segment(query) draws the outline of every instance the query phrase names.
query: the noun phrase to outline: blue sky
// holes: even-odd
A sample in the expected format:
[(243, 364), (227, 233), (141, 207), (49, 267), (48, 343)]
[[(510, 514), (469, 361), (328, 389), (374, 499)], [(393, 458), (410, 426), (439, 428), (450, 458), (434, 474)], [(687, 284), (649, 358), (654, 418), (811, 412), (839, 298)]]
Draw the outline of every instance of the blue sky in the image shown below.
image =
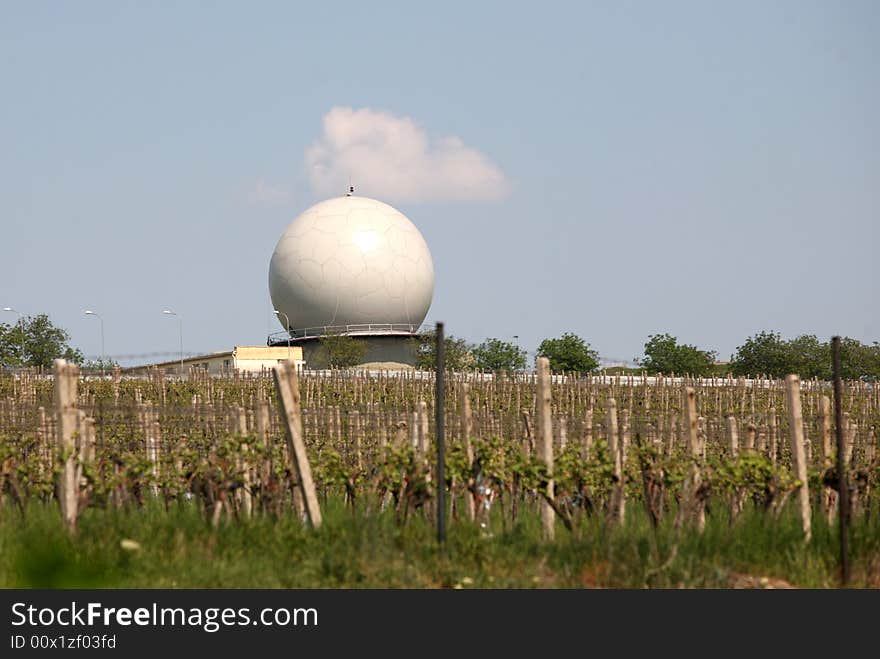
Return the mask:
[(185, 351), (206, 351), (264, 342), (267, 331), (281, 329), (271, 316), (266, 279), (269, 259), (282, 230), (303, 210), (326, 196), (327, 181), (315, 182), (306, 154), (324, 135), (324, 119), (336, 107), (415, 124), (431, 150), (450, 136), (504, 181), (484, 190), (478, 170), (473, 190), (456, 196), (439, 176), (413, 194), (377, 180), (357, 192), (393, 203), (419, 226), (433, 253), (437, 286), (428, 321), (444, 320), (450, 333), (475, 341), (516, 336), (532, 352), (541, 339), (575, 331), (607, 358), (633, 358), (651, 333), (668, 332), (727, 358), (745, 338), (761, 330), (880, 340), (877, 254), (880, 213), (880, 5), (874, 2), (798, 2), (370, 3), (4, 3), (0, 11), (0, 249), (0, 305), (52, 316), (90, 356), (100, 352), (96, 321), (82, 314), (89, 307), (104, 315), (108, 355), (177, 351), (177, 325), (160, 311), (169, 306), (183, 315)]

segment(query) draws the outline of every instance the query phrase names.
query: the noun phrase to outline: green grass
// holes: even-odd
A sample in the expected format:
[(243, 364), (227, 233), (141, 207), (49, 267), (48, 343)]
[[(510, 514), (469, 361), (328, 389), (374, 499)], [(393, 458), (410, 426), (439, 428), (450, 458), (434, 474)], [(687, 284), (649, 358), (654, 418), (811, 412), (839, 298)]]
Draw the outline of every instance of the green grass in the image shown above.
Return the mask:
[[(778, 520), (748, 509), (736, 527), (729, 527), (726, 515), (709, 516), (704, 534), (687, 531), (677, 534), (668, 522), (654, 535), (641, 508), (631, 504), (624, 527), (609, 526), (601, 519), (586, 519), (574, 535), (559, 524), (556, 543), (542, 542), (538, 514), (526, 511), (515, 526), (503, 529), (501, 519), (492, 519), (492, 535), (469, 523), (451, 522), (446, 550), (438, 549), (432, 524), (417, 516), (401, 527), (391, 514), (365, 514), (333, 501), (324, 506), (325, 524), (315, 533), (291, 517), (276, 519), (260, 516), (211, 528), (193, 505), (173, 505), (167, 510), (159, 504), (132, 511), (89, 509), (82, 515), (78, 535), (71, 540), (65, 532), (56, 506), (31, 504), (24, 517), (13, 507), (0, 508), (0, 586), (8, 588), (176, 588), (432, 588), (729, 587), (736, 573), (781, 579), (802, 587), (824, 588), (837, 586), (837, 532), (816, 515), (813, 542), (804, 546), (798, 521), (790, 510)], [(880, 526), (876, 516), (855, 526), (851, 538), (854, 586), (880, 587)], [(134, 540), (141, 549), (124, 549), (122, 540)]]

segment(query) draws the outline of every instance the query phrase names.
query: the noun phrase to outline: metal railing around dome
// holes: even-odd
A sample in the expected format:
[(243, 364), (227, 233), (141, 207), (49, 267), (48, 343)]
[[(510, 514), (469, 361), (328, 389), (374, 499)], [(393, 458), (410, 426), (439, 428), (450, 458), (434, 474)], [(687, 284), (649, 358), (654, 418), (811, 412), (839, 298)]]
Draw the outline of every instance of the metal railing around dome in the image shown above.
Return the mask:
[[(291, 329), (289, 335), (290, 339), (316, 338), (333, 335), (412, 335), (426, 332), (434, 331), (433, 326), (427, 325), (404, 324), (396, 323), (373, 323), (369, 324), (352, 324)], [(282, 344), (288, 340), (288, 332), (280, 331), (268, 335), (267, 345), (277, 345)]]

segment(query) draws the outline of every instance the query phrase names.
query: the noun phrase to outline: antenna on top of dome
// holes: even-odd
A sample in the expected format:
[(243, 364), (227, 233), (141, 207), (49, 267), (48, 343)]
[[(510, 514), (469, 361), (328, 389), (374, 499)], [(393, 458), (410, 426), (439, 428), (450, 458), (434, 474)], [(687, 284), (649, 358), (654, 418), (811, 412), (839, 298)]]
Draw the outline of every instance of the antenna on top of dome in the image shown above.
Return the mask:
[(352, 196), (354, 192), (354, 188), (352, 184), (351, 174), (349, 177), (349, 189), (345, 196)]

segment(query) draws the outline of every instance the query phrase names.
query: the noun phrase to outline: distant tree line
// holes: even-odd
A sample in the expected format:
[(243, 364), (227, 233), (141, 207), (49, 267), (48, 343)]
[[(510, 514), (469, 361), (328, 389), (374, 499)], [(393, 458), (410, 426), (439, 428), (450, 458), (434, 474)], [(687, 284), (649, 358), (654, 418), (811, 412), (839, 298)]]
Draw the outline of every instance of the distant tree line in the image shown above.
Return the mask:
[[(823, 342), (813, 335), (803, 335), (785, 341), (778, 333), (763, 331), (747, 339), (736, 351), (728, 363), (718, 362), (716, 352), (681, 342), (669, 333), (650, 335), (644, 346), (643, 357), (636, 360), (638, 370), (653, 374), (686, 374), (698, 376), (722, 375), (783, 377), (792, 372), (805, 378), (831, 379), (831, 342)], [(527, 352), (511, 342), (491, 338), (477, 345), (469, 344), (463, 339), (448, 335), (445, 339), (447, 367), (454, 370), (473, 369), (483, 371), (515, 372), (527, 369)], [(542, 340), (535, 355), (549, 358), (551, 370), (586, 373), (596, 371), (600, 365), (598, 353), (582, 338), (572, 333), (565, 333), (561, 337)], [(880, 343), (864, 344), (854, 339), (844, 337), (841, 341), (842, 378), (847, 379), (880, 379)], [(436, 343), (431, 332), (419, 336), (416, 367), (428, 369), (435, 367)]]
[[(783, 377), (792, 372), (805, 378), (831, 379), (831, 344), (806, 334), (784, 340), (778, 332), (762, 331), (750, 337), (738, 347), (728, 363), (718, 363), (716, 352), (684, 343), (668, 333), (650, 335), (644, 345), (643, 356), (637, 360), (638, 370), (653, 374), (687, 374), (700, 376), (719, 375)], [(14, 324), (0, 323), (0, 367), (51, 367), (54, 360), (60, 357), (79, 364), (84, 362), (83, 352), (69, 345), (70, 336), (67, 331), (54, 325), (46, 313), (22, 318)], [(487, 372), (519, 372), (530, 367), (527, 351), (515, 343), (497, 338), (489, 338), (476, 345), (451, 335), (445, 337), (445, 355), (447, 367), (453, 370), (477, 370)], [(584, 339), (567, 331), (561, 337), (544, 339), (536, 351), (536, 357), (548, 357), (552, 371), (586, 373), (595, 371), (600, 367), (599, 354)], [(848, 337), (841, 340), (841, 370), (844, 379), (880, 379), (880, 343), (865, 344)], [(345, 335), (330, 335), (321, 338), (317, 359), (325, 366), (343, 368), (361, 364), (367, 348), (365, 344)], [(432, 369), (436, 362), (436, 341), (432, 331), (417, 336), (413, 344), (417, 368)], [(116, 366), (112, 361), (84, 364), (88, 367)]]
[[(691, 345), (678, 343), (677, 339), (668, 334), (652, 335), (644, 347), (645, 358), (638, 362), (649, 373), (683, 373), (705, 376), (711, 375), (762, 376), (777, 378), (793, 373), (805, 378), (831, 379), (832, 375), (831, 341), (821, 341), (814, 335), (804, 334), (792, 339), (783, 339), (779, 333), (762, 331), (749, 338), (738, 347), (727, 364), (718, 364), (716, 352), (703, 350)], [(864, 344), (855, 339), (841, 338), (841, 374), (844, 379), (880, 379), (880, 343)]]
[[(489, 338), (479, 344), (469, 344), (464, 340), (450, 335), (445, 337), (445, 359), (447, 367), (453, 370), (475, 369), (480, 371), (501, 372), (511, 372), (524, 371), (528, 366), (528, 352), (514, 343), (496, 338)], [(581, 338), (572, 333), (565, 333), (561, 338), (543, 340), (538, 349), (537, 355), (548, 357), (552, 371), (590, 372), (599, 367), (599, 355)], [(436, 360), (436, 341), (433, 333), (428, 332), (419, 336), (416, 352), (417, 356), (417, 368), (429, 369), (434, 367)]]
[[(789, 373), (797, 373), (803, 378), (831, 379), (832, 375), (832, 355), (830, 341), (821, 342), (815, 335), (803, 335), (785, 341), (778, 333), (764, 331), (748, 339), (737, 350), (730, 363), (730, 371), (735, 375), (766, 375), (779, 378)], [(880, 343), (864, 344), (854, 338), (842, 337), (840, 350), (841, 364), (841, 375), (843, 379), (880, 379)]]

